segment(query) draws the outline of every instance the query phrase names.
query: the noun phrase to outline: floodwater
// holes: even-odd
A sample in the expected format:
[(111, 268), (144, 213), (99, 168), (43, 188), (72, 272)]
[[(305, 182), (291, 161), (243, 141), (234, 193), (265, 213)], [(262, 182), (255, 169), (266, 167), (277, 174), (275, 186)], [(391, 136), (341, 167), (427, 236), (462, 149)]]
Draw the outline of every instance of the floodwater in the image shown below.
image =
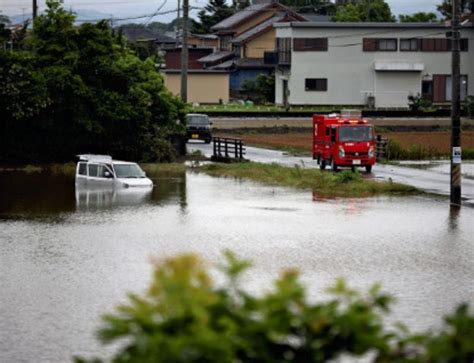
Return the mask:
[(324, 289), (338, 277), (345, 277), (352, 287), (366, 288), (376, 281), (398, 298), (390, 320), (400, 320), (416, 331), (439, 327), (444, 314), (451, 312), (457, 304), (467, 301), (474, 305), (474, 207), (450, 211), (447, 200), (419, 197), (320, 200), (310, 192), (263, 186), (244, 181), (216, 178), (190, 172), (179, 175), (151, 175), (157, 187), (150, 192), (107, 190), (75, 190), (72, 177), (41, 173), (1, 172), (0, 181), (0, 362), (68, 362), (74, 355), (101, 356), (110, 351), (99, 345), (94, 334), (100, 324), (100, 316), (125, 300), (127, 291), (142, 292), (150, 280), (150, 259), (196, 251), (213, 266), (222, 261), (222, 250), (231, 249), (254, 262), (254, 266), (245, 276), (245, 287), (254, 292), (262, 291), (285, 268), (298, 267), (313, 299), (327, 299)]

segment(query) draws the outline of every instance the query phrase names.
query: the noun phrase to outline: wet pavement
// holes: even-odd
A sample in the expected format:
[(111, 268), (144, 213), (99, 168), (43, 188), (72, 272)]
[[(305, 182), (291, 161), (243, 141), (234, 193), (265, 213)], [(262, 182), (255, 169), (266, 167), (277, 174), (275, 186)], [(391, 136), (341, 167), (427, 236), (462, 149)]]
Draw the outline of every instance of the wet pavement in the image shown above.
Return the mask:
[[(384, 180), (389, 180), (413, 186), (427, 192), (448, 196), (450, 193), (450, 186), (449, 163), (440, 163), (432, 168), (416, 168), (404, 166), (399, 166), (383, 164), (376, 164), (373, 168), (372, 173), (372, 177)], [(268, 163), (276, 163), (287, 166), (293, 166), (296, 164), (311, 168), (319, 168), (319, 165), (310, 156), (293, 156), (281, 151), (246, 146), (246, 158), (252, 161)], [(462, 169), (462, 195), (464, 204), (474, 206), (474, 162), (470, 161), (463, 164)], [(197, 150), (210, 157), (212, 154), (212, 145), (196, 142), (186, 144), (190, 152)]]
[(321, 200), (310, 192), (266, 186), (231, 178), (216, 178), (189, 172), (178, 176), (154, 175), (155, 189), (151, 192), (134, 192), (119, 190), (75, 190), (72, 178), (45, 174), (0, 173), (0, 355), (0, 362), (68, 362), (74, 354), (89, 357), (111, 351), (100, 346), (94, 336), (102, 315), (124, 300), (128, 291), (140, 292), (148, 285), (150, 276), (150, 257), (161, 258), (184, 252), (197, 252), (212, 266), (222, 262), (222, 250), (231, 249), (254, 262), (254, 267), (245, 275), (244, 286), (254, 292), (262, 292), (283, 268), (297, 267), (301, 272), (311, 299), (326, 299), (324, 289), (338, 277), (345, 277), (352, 286), (365, 288), (378, 281), (399, 299), (389, 321), (402, 320), (415, 331), (438, 327), (443, 315), (449, 313), (461, 302), (474, 303), (474, 243), (474, 208), (450, 210), (443, 199), (416, 197)]

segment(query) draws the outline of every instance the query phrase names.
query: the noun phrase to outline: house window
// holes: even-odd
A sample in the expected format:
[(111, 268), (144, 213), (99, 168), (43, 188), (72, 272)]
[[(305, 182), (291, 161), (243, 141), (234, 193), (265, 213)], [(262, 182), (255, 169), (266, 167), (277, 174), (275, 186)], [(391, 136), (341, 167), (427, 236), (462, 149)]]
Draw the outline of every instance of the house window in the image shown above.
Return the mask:
[(277, 42), (276, 46), (278, 54), (278, 63), (281, 64), (291, 64), (291, 38), (277, 38)]
[[(466, 100), (467, 92), (467, 88), (468, 82), (467, 75), (461, 75), (460, 78), (460, 97), (461, 101), (465, 101)], [(445, 96), (446, 94), (445, 100), (447, 101), (451, 101), (452, 99), (452, 79), (450, 75), (446, 75), (445, 90)]]
[[(433, 102), (447, 102), (451, 101), (452, 87), (451, 75), (441, 74), (433, 74)], [(467, 75), (460, 75), (460, 93), (461, 101), (464, 101), (466, 99), (468, 86), (468, 79)]]
[(419, 49), (418, 44), (419, 46), (419, 40), (415, 38), (403, 38), (401, 39), (400, 40), (400, 51), (418, 51)]
[(379, 39), (378, 42), (378, 50), (381, 51), (396, 51), (397, 49), (397, 39)]
[(231, 44), (230, 42), (232, 38), (232, 36), (228, 35), (224, 36), (221, 36), (220, 39), (220, 50), (224, 51), (232, 49), (231, 48)]
[(316, 79), (310, 78), (312, 79), (307, 78), (306, 80), (305, 78), (305, 90), (308, 91), (327, 91), (327, 79)]
[(363, 41), (363, 51), (397, 51), (397, 44), (398, 40), (395, 38), (364, 38)]
[(293, 50), (296, 51), (327, 51), (328, 49), (328, 39), (326, 38), (294, 38), (293, 41)]
[[(421, 51), (430, 52), (438, 52), (445, 51), (443, 52), (451, 51), (452, 45), (451, 39), (441, 38), (425, 38), (420, 40), (420, 47)], [(469, 38), (461, 38), (460, 41), (460, 51), (468, 51)]]

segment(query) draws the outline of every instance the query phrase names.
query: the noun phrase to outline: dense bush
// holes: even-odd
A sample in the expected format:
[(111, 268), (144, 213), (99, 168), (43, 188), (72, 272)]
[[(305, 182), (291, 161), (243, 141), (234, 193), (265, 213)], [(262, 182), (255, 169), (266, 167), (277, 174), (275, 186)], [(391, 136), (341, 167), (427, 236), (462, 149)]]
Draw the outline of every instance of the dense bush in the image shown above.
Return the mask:
[(431, 101), (428, 100), (424, 98), (419, 94), (419, 93), (415, 95), (411, 94), (408, 97), (408, 105), (411, 111), (416, 112), (422, 111), (426, 110), (430, 108), (432, 104)]
[(263, 74), (259, 74), (255, 80), (245, 80), (242, 86), (242, 90), (248, 99), (260, 104), (263, 103), (274, 103), (275, 91), (275, 74), (267, 75)]
[[(120, 348), (113, 358), (114, 362), (324, 362), (338, 358), (342, 354), (356, 356), (370, 354), (374, 362), (472, 362), (474, 358), (474, 317), (465, 306), (459, 307), (455, 313), (446, 318), (444, 327), (435, 334), (411, 335), (406, 328), (387, 329), (384, 323), (384, 317), (389, 311), (392, 298), (375, 286), (363, 295), (347, 287), (343, 282), (339, 281), (329, 290), (334, 298), (318, 303), (310, 302), (306, 296), (306, 292), (295, 271), (287, 271), (275, 283), (273, 289), (255, 296), (242, 289), (239, 278), (249, 264), (227, 253), (227, 263), (222, 267), (226, 280), (219, 286), (214, 285), (203, 263), (195, 256), (189, 255), (167, 260), (156, 265), (151, 285), (143, 296), (130, 294), (128, 304), (120, 306), (115, 314), (104, 316), (104, 325), (98, 334), (103, 343), (121, 342)], [(76, 362), (101, 362), (100, 358), (89, 361), (77, 358)]]
[(22, 45), (22, 50), (0, 51), (0, 111), (2, 116), (0, 123), (0, 162), (37, 162), (70, 160), (75, 154), (87, 152), (111, 154), (115, 157), (140, 160), (173, 159), (172, 148), (163, 146), (169, 134), (183, 133), (183, 127), (176, 121), (184, 118), (184, 104), (166, 90), (162, 76), (157, 70), (152, 59), (140, 60), (126, 45), (120, 36), (114, 33), (106, 21), (95, 24), (86, 23), (79, 26), (74, 25), (75, 16), (65, 11), (58, 0), (48, 0), (46, 13), (36, 18), (31, 32)]

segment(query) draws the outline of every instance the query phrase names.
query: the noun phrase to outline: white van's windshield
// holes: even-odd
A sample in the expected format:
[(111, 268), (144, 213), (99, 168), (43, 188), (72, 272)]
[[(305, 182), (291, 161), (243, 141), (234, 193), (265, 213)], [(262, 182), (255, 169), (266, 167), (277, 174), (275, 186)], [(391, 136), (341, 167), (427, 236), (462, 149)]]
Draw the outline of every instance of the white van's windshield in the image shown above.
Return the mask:
[(339, 128), (339, 141), (342, 142), (349, 142), (347, 141), (359, 142), (372, 141), (373, 137), (372, 127), (366, 126), (344, 126)]
[(114, 164), (114, 168), (117, 178), (145, 178), (145, 174), (141, 168), (136, 164)]

